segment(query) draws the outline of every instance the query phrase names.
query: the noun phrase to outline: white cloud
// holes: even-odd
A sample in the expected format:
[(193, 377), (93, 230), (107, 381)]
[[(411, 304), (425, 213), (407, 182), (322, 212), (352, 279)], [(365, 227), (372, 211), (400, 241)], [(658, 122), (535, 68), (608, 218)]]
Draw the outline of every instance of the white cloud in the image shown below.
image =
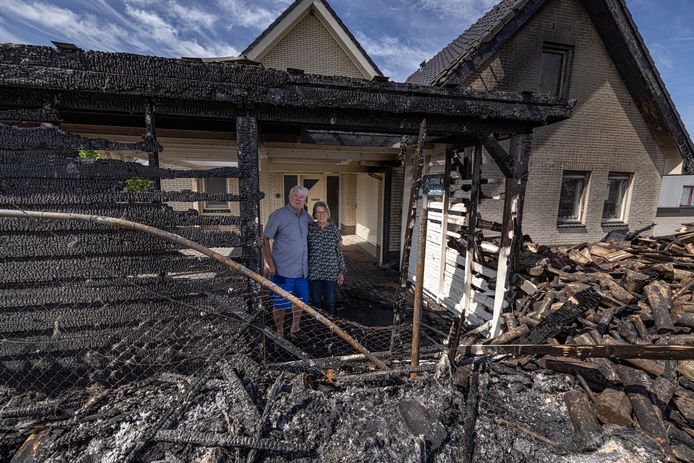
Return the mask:
[[(251, 2), (244, 0), (218, 0), (220, 7), (224, 10), (225, 14), (223, 21), (227, 24), (229, 28), (236, 26), (251, 27), (259, 29), (263, 29), (269, 25), (281, 12), (281, 10), (269, 9), (257, 4), (257, 2)], [(280, 2), (280, 4), (285, 4), (285, 2)]]
[(25, 43), (25, 40), (14, 34), (10, 32), (5, 28), (0, 17), (0, 43)]
[(448, 19), (453, 19), (462, 20), (466, 22), (471, 23), (475, 21), (501, 0), (418, 0), (415, 4), (416, 8), (433, 12), (440, 17), (444, 17)]
[(650, 46), (650, 53), (652, 57), (656, 64), (656, 67), (661, 71), (671, 71), (674, 67), (674, 62), (673, 55), (670, 49), (666, 46), (659, 43), (655, 43)]
[(376, 38), (370, 38), (363, 33), (358, 31), (355, 36), (369, 56), (378, 61), (384, 74), (390, 76), (393, 81), (404, 81), (410, 74), (416, 70), (421, 62), (432, 56), (434, 51), (402, 43), (398, 38), (387, 35), (383, 35)]
[(169, 4), (172, 13), (186, 26), (191, 28), (202, 27), (209, 28), (213, 27), (218, 18), (214, 15), (193, 7), (182, 5), (172, 0)]
[[(197, 57), (224, 56), (237, 55), (238, 51), (234, 48), (226, 45), (220, 45), (216, 44), (204, 45), (200, 44), (197, 40), (182, 37), (181, 32), (173, 25), (157, 14), (140, 9), (127, 4), (125, 13), (138, 23), (138, 29), (145, 29), (148, 33), (148, 37), (155, 42), (162, 48), (175, 55)], [(150, 45), (149, 49), (160, 49)]]
[(101, 21), (92, 15), (79, 15), (68, 9), (40, 2), (26, 3), (15, 0), (5, 0), (5, 14), (12, 16), (52, 36), (57, 40), (69, 40), (82, 45), (104, 50), (116, 50), (120, 43), (120, 38), (126, 34), (124, 30), (110, 23)]

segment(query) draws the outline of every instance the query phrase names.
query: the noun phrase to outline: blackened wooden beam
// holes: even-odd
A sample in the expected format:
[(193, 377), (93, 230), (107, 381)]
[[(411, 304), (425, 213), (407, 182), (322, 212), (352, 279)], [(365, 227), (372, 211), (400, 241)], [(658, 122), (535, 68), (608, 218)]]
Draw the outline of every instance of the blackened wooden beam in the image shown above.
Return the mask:
[(456, 351), (452, 346), (458, 346), (462, 329), (467, 313), (471, 306), (472, 302), (472, 269), (474, 258), (476, 254), (476, 241), (475, 234), (477, 226), (477, 210), (479, 199), (481, 175), (482, 145), (477, 143), (474, 151), (472, 165), (472, 177), (470, 195), (467, 214), (468, 220), (467, 245), (465, 259), (463, 308), (459, 318), (454, 321), (453, 333), (449, 345), (449, 361), (452, 368), (454, 368)]
[(498, 167), (505, 177), (509, 178), (514, 177), (514, 166), (512, 157), (498, 142), (492, 133), (479, 132), (475, 134), (478, 140), (484, 147), (496, 163)]
[(631, 345), (627, 344), (603, 345), (559, 345), (537, 344), (511, 344), (501, 345), (479, 344), (473, 345), (459, 346), (458, 351), (463, 355), (487, 355), (510, 354), (516, 356), (536, 356), (545, 355), (560, 358), (592, 358), (625, 359), (670, 360), (694, 360), (694, 346), (686, 345)]
[[(12, 45), (0, 45), (0, 87), (87, 94), (91, 95), (132, 96), (157, 99), (158, 115), (162, 114), (159, 99), (225, 103), (241, 107), (249, 105), (277, 109), (287, 108), (334, 111), (337, 121), (342, 111), (363, 111), (366, 119), (374, 117), (372, 113), (397, 115), (405, 120), (420, 119), (423, 115), (444, 116), (457, 119), (511, 120), (540, 125), (568, 118), (573, 102), (546, 96), (531, 96), (509, 93), (486, 94), (459, 90), (336, 77), (290, 74), (283, 71), (225, 63), (194, 63), (173, 59), (117, 53), (77, 52), (66, 55), (47, 47)], [(91, 98), (97, 109), (105, 109), (97, 98)], [(61, 109), (66, 104), (61, 99)]]
[(259, 181), (258, 158), (258, 130), (255, 116), (250, 113), (236, 118), (236, 133), (238, 149), (238, 161), (241, 174), (239, 181), (239, 193), (244, 198), (240, 203), (240, 215), (244, 223), (242, 227), (241, 234), (245, 243), (243, 250), (243, 255), (250, 270), (257, 272), (261, 270), (260, 250), (257, 245), (260, 239), (259, 222)]
[(531, 147), (532, 133), (521, 133), (513, 136), (511, 140), (510, 149), (511, 155), (514, 162), (514, 176), (515, 182), (516, 198), (513, 222), (514, 235), (512, 249), (512, 256), (511, 268), (515, 270), (515, 258), (521, 250), (523, 241), (522, 226), (524, 203), (529, 172), (529, 161), (531, 153)]
[[(151, 100), (146, 104), (145, 115), (145, 141), (154, 148), (148, 152), (148, 167), (158, 169), (159, 167), (159, 150), (156, 149), (157, 144), (155, 131), (156, 127), (153, 104)], [(157, 177), (152, 177), (152, 189), (155, 191), (161, 190), (161, 180)]]
[(0, 110), (0, 122), (11, 124), (11, 123), (28, 122), (35, 122), (48, 123), (56, 125), (59, 123), (59, 115), (57, 111), (49, 106), (42, 106), (44, 107), (33, 109), (34, 108)]
[(512, 160), (513, 172), (512, 177), (506, 177), (505, 186), (504, 208), (499, 251), (494, 307), (491, 330), (492, 337), (498, 336), (501, 328), (500, 323), (501, 313), (505, 304), (509, 307), (513, 302), (513, 293), (514, 289), (511, 280), (514, 268), (515, 256), (519, 250), (522, 243), (522, 218), (528, 173), (528, 164), (530, 153), (530, 145), (531, 135), (527, 133), (516, 134), (511, 138), (509, 154)]
[(199, 170), (173, 169), (146, 166), (136, 162), (126, 162), (108, 159), (98, 160), (75, 158), (54, 160), (38, 159), (31, 163), (13, 164), (0, 163), (0, 178), (6, 179), (34, 179), (38, 178), (55, 179), (63, 178), (112, 179), (125, 179), (146, 177), (157, 178), (207, 178), (212, 177), (233, 178), (239, 176), (239, 169), (235, 167), (225, 167)]
[(65, 132), (58, 128), (48, 128), (44, 127), (32, 128), (18, 128), (0, 124), (0, 149), (14, 150), (19, 149), (51, 149), (63, 151), (67, 149), (81, 150), (114, 150), (147, 151), (155, 150), (161, 151), (162, 147), (155, 141), (144, 140), (136, 143), (121, 143), (103, 139), (86, 139), (74, 134)]

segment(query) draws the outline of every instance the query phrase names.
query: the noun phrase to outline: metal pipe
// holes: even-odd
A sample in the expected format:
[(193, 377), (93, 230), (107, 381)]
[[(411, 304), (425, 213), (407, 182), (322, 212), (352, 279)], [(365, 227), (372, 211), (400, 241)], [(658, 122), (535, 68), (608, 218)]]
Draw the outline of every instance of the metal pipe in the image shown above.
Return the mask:
[(265, 288), (270, 290), (285, 298), (311, 316), (341, 338), (356, 350), (362, 354), (376, 366), (381, 369), (387, 370), (389, 369), (384, 362), (379, 359), (341, 328), (317, 311), (293, 295), (287, 292), (262, 276), (250, 270), (246, 267), (204, 246), (175, 234), (143, 224), (118, 218), (95, 215), (38, 211), (29, 211), (0, 209), (0, 217), (31, 218), (58, 220), (75, 220), (131, 229), (147, 233), (197, 251), (258, 283)]
[[(411, 366), (415, 367), (419, 365), (419, 352), (421, 332), (421, 318), (423, 291), (424, 269), (425, 265), (427, 225), (428, 219), (427, 199), (424, 195), (422, 202), (422, 207), (420, 213), (418, 228), (418, 250), (414, 299), (413, 321), (412, 350)], [(413, 371), (409, 377), (413, 380), (416, 375)]]

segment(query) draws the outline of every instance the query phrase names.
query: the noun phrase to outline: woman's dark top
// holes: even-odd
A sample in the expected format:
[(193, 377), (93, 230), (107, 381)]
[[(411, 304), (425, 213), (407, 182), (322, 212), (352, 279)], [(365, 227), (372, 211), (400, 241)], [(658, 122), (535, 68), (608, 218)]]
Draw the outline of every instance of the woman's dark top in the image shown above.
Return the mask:
[(315, 222), (309, 224), (308, 231), (309, 275), (309, 280), (337, 280), (339, 274), (345, 272), (346, 268), (341, 247), (341, 233), (338, 227), (334, 224), (330, 223), (323, 229)]

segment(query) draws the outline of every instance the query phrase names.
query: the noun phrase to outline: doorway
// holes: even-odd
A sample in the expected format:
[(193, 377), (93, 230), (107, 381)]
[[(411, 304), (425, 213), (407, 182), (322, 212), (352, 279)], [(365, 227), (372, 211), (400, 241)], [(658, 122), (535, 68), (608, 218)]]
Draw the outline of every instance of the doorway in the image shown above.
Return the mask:
[(301, 175), (300, 177), (301, 185), (308, 189), (308, 194), (306, 204), (307, 209), (310, 215), (312, 213), (314, 204), (319, 201), (325, 201), (326, 195), (326, 183), (324, 175)]

